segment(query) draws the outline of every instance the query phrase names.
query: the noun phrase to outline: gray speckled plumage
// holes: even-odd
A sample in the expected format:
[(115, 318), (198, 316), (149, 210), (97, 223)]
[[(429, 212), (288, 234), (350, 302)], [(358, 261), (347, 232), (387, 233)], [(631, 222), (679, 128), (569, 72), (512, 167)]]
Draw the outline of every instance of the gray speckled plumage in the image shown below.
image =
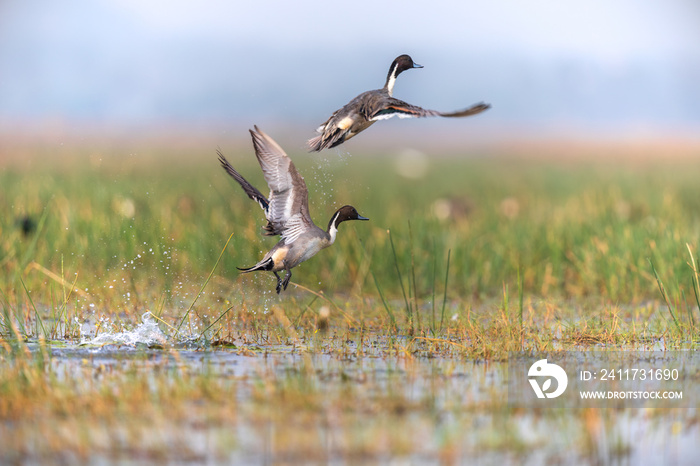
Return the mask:
[(489, 104), (479, 103), (463, 110), (448, 113), (426, 109), (413, 105), (392, 97), (394, 83), (399, 74), (405, 70), (423, 67), (414, 63), (409, 55), (401, 55), (392, 62), (383, 88), (364, 92), (353, 99), (347, 104), (333, 113), (329, 119), (317, 128), (319, 135), (308, 140), (307, 144), (310, 151), (317, 151), (338, 146), (367, 128), (377, 121), (395, 116), (402, 118), (409, 118), (439, 116), (444, 117), (464, 117), (480, 113), (490, 108)]

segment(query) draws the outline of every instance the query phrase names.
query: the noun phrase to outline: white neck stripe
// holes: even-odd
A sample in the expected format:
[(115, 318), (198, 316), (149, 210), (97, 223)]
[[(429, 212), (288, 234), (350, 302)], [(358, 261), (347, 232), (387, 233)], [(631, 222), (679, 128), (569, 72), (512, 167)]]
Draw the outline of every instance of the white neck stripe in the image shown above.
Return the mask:
[(336, 223), (332, 224), (329, 230), (330, 242), (332, 244), (333, 244), (336, 238), (337, 232), (338, 231), (336, 225), (334, 224)]
[(395, 84), (396, 78), (395, 74), (392, 74), (387, 82), (387, 89), (389, 96), (392, 96), (393, 94), (393, 88)]
[(330, 237), (330, 243), (333, 244), (335, 240), (338, 229), (336, 223), (340, 214), (341, 213), (337, 212), (332, 219), (329, 225), (328, 233)]

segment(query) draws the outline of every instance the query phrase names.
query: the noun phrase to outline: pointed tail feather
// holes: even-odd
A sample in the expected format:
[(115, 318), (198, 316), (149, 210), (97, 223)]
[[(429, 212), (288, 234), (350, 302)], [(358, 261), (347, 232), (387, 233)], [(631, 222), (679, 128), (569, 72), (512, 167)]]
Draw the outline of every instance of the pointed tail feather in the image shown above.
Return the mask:
[(474, 105), (472, 107), (459, 111), (447, 113), (440, 113), (440, 116), (445, 117), (464, 117), (468, 116), (475, 115), (489, 109), (491, 106), (490, 104), (486, 104), (482, 102)]
[(256, 271), (269, 271), (273, 269), (274, 265), (273, 259), (270, 257), (262, 261), (251, 267), (243, 268), (237, 267), (237, 269), (243, 273), (246, 273)]
[(318, 152), (325, 148), (325, 146), (323, 143), (323, 136), (322, 134), (308, 140), (307, 142), (307, 146), (309, 150), (309, 152), (314, 152), (314, 151)]
[(333, 148), (343, 143), (347, 139), (349, 139), (348, 132), (347, 130), (339, 129), (337, 128), (310, 139), (306, 142), (309, 149), (309, 152), (320, 151), (327, 148)]

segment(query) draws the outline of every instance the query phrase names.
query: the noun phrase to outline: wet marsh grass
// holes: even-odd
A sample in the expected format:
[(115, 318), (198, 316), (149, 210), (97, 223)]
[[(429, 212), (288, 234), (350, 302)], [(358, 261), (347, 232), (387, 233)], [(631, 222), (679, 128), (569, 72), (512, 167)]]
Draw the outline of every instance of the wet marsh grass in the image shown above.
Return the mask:
[[(275, 241), (259, 236), (263, 213), (220, 171), (214, 151), (154, 148), (141, 155), (95, 155), (76, 146), (68, 153), (29, 152), (26, 162), (4, 165), (0, 171), (0, 447), (9, 461), (40, 461), (58, 454), (64, 461), (109, 459), (220, 461), (238, 459), (382, 461), (398, 455), (417, 461), (456, 461), (468, 455), (498, 461), (519, 458), (536, 446), (545, 458), (561, 459), (557, 450), (547, 449), (548, 431), (563, 431), (560, 445), (573, 435), (572, 455), (593, 462), (608, 443), (598, 434), (602, 421), (589, 414), (537, 413), (534, 418), (509, 409), (499, 391), (473, 374), (506, 360), (509, 351), (551, 351), (580, 348), (696, 348), (699, 286), (694, 252), (700, 242), (700, 168), (694, 160), (629, 162), (624, 160), (575, 161), (434, 157), (424, 178), (416, 180), (398, 176), (391, 156), (354, 156), (349, 163), (323, 164), (329, 180), (314, 180), (315, 159), (308, 154), (291, 154), (310, 187), (312, 215), (320, 226), (338, 206), (351, 202), (370, 222), (343, 225), (334, 246), (296, 269), (288, 290), (278, 297), (268, 274), (239, 276), (234, 267), (253, 264)], [(248, 377), (224, 376), (186, 364), (171, 366), (145, 357), (141, 368), (99, 365), (89, 358), (68, 377), (59, 369), (51, 348), (81, 342), (84, 330), (93, 335), (134, 329), (149, 310), (168, 339), (161, 352), (176, 360), (188, 348), (248, 356), (253, 364), (282, 352), (299, 355), (298, 361), (282, 372), (265, 370)], [(249, 148), (221, 149), (255, 186), (265, 186)], [(17, 221), (30, 217), (35, 227), (26, 234)], [(332, 368), (308, 359), (323, 354), (332, 360)], [(470, 397), (464, 386), (486, 391), (487, 397)], [(390, 369), (373, 370), (372, 360), (386, 362)], [(689, 414), (677, 414), (685, 422), (698, 422)], [(615, 451), (634, 448), (623, 441)]]
[[(378, 295), (372, 273), (388, 296), (401, 296), (409, 287), (421, 296), (432, 295), (435, 272), (445, 272), (448, 250), (451, 260), (449, 295), (480, 299), (500, 295), (505, 283), (514, 290), (520, 273), (524, 294), (573, 298), (593, 296), (626, 303), (658, 297), (649, 258), (663, 276), (690, 276), (681, 258), (686, 242), (695, 245), (700, 231), (700, 219), (695, 208), (694, 167), (657, 164), (641, 167), (620, 162), (577, 162), (436, 158), (424, 179), (412, 180), (397, 176), (390, 158), (357, 157), (351, 163), (328, 166), (334, 185), (332, 193), (316, 192), (310, 178), (312, 213), (319, 225), (341, 203), (353, 202), (372, 219), (367, 225), (345, 225), (333, 250), (296, 269), (294, 280), (312, 289), (330, 293), (348, 291), (363, 295)], [(251, 277), (238, 278), (234, 267), (254, 263), (274, 241), (259, 236), (262, 214), (221, 171), (204, 151), (192, 155), (190, 164), (180, 160), (168, 167), (169, 154), (165, 150), (142, 161), (104, 158), (97, 166), (81, 159), (70, 169), (53, 161), (25, 172), (10, 168), (2, 170), (2, 273), (9, 297), (16, 299), (25, 294), (18, 274), (33, 293), (46, 292), (44, 284), (54, 280), (41, 271), (50, 271), (83, 292), (100, 295), (100, 301), (133, 301), (137, 305), (163, 295), (170, 306), (184, 287), (202, 284), (230, 233), (234, 234), (217, 276), (228, 281), (244, 280), (248, 288), (268, 289), (268, 281)], [(265, 186), (247, 147), (230, 155), (256, 186)], [(37, 221), (37, 230), (24, 237), (15, 221), (26, 214)], [(314, 162), (311, 155), (293, 154), (301, 170), (307, 173)]]

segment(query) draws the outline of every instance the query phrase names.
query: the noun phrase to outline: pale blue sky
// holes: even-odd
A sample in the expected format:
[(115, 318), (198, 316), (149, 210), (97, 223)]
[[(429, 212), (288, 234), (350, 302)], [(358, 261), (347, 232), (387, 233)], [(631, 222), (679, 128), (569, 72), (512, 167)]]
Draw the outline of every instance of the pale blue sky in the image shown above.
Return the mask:
[(426, 107), (450, 111), (484, 99), (495, 106), (479, 125), (579, 126), (585, 128), (628, 126), (700, 128), (700, 2), (691, 0), (493, 1), (357, 1), (353, 2), (279, 1), (238, 2), (224, 1), (108, 0), (76, 1), (7, 0), (0, 2), (0, 123), (55, 121), (149, 124), (177, 121), (219, 122), (270, 119), (321, 122), (329, 113), (361, 91), (382, 86), (390, 60), (400, 53), (408, 53), (426, 68), (402, 75), (395, 96)]

